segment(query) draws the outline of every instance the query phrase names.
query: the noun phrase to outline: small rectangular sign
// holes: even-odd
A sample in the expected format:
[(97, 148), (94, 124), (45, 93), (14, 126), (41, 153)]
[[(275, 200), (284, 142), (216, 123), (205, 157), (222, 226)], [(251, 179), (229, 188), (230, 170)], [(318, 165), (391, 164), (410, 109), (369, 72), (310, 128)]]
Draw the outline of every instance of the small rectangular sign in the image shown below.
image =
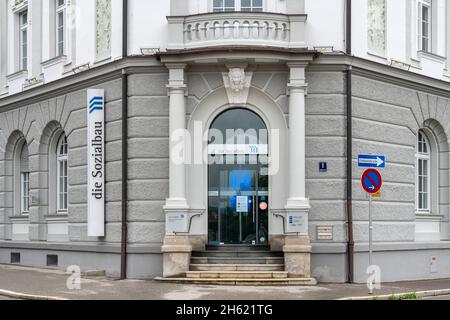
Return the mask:
[(358, 158), (358, 167), (365, 168), (385, 168), (386, 166), (386, 160), (385, 156), (371, 155), (359, 155)]
[(170, 213), (166, 214), (166, 233), (169, 234), (184, 233), (188, 232), (188, 218), (186, 213), (185, 213), (173, 212), (175, 213)]
[(319, 172), (322, 173), (326, 173), (327, 171), (327, 162), (320, 162), (319, 165)]
[(333, 226), (329, 225), (321, 225), (317, 226), (317, 240), (324, 241), (329, 241), (333, 240)]
[(294, 213), (288, 213), (287, 218), (287, 227), (286, 229), (287, 233), (292, 233), (307, 234), (308, 232), (308, 216), (306, 212), (296, 212)]
[(87, 92), (87, 133), (88, 181), (88, 237), (105, 237), (105, 168), (104, 154), (105, 142), (105, 124), (104, 109), (105, 105), (104, 96), (104, 90), (90, 89)]
[(248, 213), (248, 196), (237, 196), (236, 199), (236, 212), (241, 213)]
[(269, 150), (267, 144), (209, 144), (208, 147), (208, 154), (211, 155), (267, 155)]

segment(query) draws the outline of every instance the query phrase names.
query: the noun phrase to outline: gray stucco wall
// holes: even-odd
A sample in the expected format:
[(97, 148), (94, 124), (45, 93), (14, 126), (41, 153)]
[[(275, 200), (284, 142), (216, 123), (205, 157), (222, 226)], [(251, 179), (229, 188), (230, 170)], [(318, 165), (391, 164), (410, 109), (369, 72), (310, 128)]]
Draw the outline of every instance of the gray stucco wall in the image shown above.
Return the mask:
[[(59, 254), (60, 268), (79, 263), (83, 269), (102, 269), (114, 276), (119, 275), (121, 227), (121, 80), (117, 79), (90, 87), (106, 89), (106, 236), (100, 239), (87, 237), (86, 196), (86, 117), (85, 112), (86, 88), (0, 113), (0, 248), (0, 263), (10, 263), (10, 252), (22, 252), (22, 265), (45, 266), (45, 254)], [(419, 128), (426, 127), (436, 134), (436, 141), (439, 148), (439, 201), (438, 212), (444, 222), (449, 222), (449, 174), (447, 133), (450, 125), (449, 99), (422, 91), (371, 79), (361, 75), (354, 75), (353, 119), (354, 199), (355, 274), (357, 282), (365, 282), (367, 262), (367, 200), (361, 190), (359, 182), (361, 171), (356, 164), (357, 155), (361, 153), (385, 154), (389, 165), (382, 171), (385, 182), (382, 197), (374, 203), (374, 239), (376, 243), (375, 263), (382, 267), (384, 281), (442, 277), (450, 276), (450, 270), (446, 269), (450, 248), (445, 241), (425, 245), (415, 242), (415, 226), (417, 219), (414, 208), (415, 159), (414, 155), (416, 134)], [(345, 200), (346, 186), (346, 119), (345, 72), (312, 67), (307, 73), (308, 93), (306, 100), (306, 149), (307, 157), (306, 184), (312, 207), (310, 213), (310, 237), (313, 245), (312, 274), (322, 282), (346, 282), (346, 245), (347, 237)], [(146, 278), (161, 274), (162, 264), (160, 249), (164, 234), (164, 213), (162, 208), (168, 195), (169, 175), (169, 104), (167, 93), (168, 74), (162, 71), (146, 72), (129, 75), (129, 197), (128, 201), (129, 245), (128, 275), (132, 278)], [(45, 217), (48, 213), (48, 194), (47, 159), (41, 152), (48, 125), (56, 122), (62, 127), (68, 136), (69, 148), (69, 242), (56, 246), (45, 243), (47, 231)], [(13, 132), (22, 131), (29, 145), (31, 176), (31, 193), (40, 200), (31, 206), (29, 242), (11, 242), (11, 223), (9, 219), (13, 205), (7, 196), (11, 191), (11, 164), (6, 157)], [(251, 86), (263, 91), (275, 101), (287, 119), (289, 115), (286, 85), (289, 73), (283, 68), (261, 68), (255, 67)], [(217, 70), (192, 69), (188, 73), (187, 118), (191, 114), (197, 104), (210, 93), (223, 85), (221, 72)], [(320, 225), (333, 225), (333, 241), (319, 241), (316, 236), (316, 228)], [(439, 272), (432, 274), (428, 267), (432, 256), (438, 256)], [(319, 164), (322, 160), (328, 163), (328, 172), (319, 173)], [(442, 233), (442, 240), (448, 239), (448, 234)]]
[(137, 244), (146, 243), (159, 248), (162, 243), (165, 231), (165, 219), (163, 211), (165, 200), (168, 196), (169, 178), (169, 105), (167, 93), (168, 73), (156, 73), (154, 74), (137, 74), (129, 76), (129, 147), (129, 200), (128, 204), (129, 238), (129, 244)]
[[(92, 88), (105, 89), (105, 163), (106, 167), (105, 220), (106, 235), (101, 238), (87, 237), (87, 165), (86, 92), (87, 88), (0, 113), (0, 169), (2, 173), (0, 180), (0, 263), (10, 263), (10, 252), (21, 252), (21, 264), (32, 266), (46, 266), (46, 254), (57, 254), (59, 258), (59, 267), (63, 268), (73, 264), (81, 266), (83, 270), (97, 269), (106, 271), (110, 276), (118, 276), (120, 272), (121, 213), (122, 143), (121, 119), (122, 115), (121, 80), (117, 79), (92, 86)], [(162, 264), (160, 249), (164, 232), (164, 219), (162, 207), (168, 194), (168, 101), (166, 87), (168, 76), (164, 73), (131, 75), (129, 82), (129, 196), (128, 236), (129, 250), (129, 277), (134, 278), (144, 278), (161, 274)], [(42, 142), (48, 140), (46, 136), (55, 126), (60, 126), (67, 136), (69, 147), (69, 169), (68, 238), (56, 248), (51, 243), (47, 243), (47, 223), (46, 218), (49, 214), (48, 155), (43, 156), (41, 151), (49, 148)], [(15, 132), (21, 132), (29, 145), (30, 159), (30, 194), (38, 199), (37, 203), (31, 204), (29, 222), (29, 237), (22, 242), (12, 241), (11, 218), (13, 211), (13, 204), (8, 196), (12, 191), (12, 162), (6, 159), (11, 135)], [(90, 245), (90, 249), (85, 249), (84, 244)], [(140, 249), (145, 244), (145, 250)]]

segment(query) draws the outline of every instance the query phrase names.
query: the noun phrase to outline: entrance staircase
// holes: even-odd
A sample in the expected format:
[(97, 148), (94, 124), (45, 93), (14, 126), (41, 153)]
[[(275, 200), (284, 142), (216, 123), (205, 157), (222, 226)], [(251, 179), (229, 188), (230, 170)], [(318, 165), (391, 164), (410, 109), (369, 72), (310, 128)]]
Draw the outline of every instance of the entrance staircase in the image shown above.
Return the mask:
[(174, 278), (158, 278), (158, 280), (171, 282), (214, 285), (249, 285), (253, 286), (270, 285), (316, 285), (315, 279), (307, 278), (291, 278), (285, 270), (284, 261), (284, 256), (282, 252), (272, 252), (269, 247), (263, 246), (253, 246), (232, 245), (228, 246), (207, 246), (205, 251), (193, 252), (191, 257), (190, 270), (186, 273), (184, 277)]

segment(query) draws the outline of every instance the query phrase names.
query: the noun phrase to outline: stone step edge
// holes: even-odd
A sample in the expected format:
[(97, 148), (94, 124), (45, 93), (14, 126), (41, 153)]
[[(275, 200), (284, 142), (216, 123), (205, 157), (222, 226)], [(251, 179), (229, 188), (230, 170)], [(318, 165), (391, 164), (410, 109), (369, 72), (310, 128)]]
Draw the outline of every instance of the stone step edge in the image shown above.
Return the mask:
[(190, 266), (197, 267), (253, 267), (257, 268), (264, 267), (284, 267), (284, 264), (192, 264), (191, 262)]
[(217, 285), (240, 286), (317, 286), (317, 280), (313, 278), (256, 278), (244, 279), (222, 278), (207, 279), (203, 278), (166, 278), (158, 277), (153, 279), (156, 281), (172, 283), (188, 284)]

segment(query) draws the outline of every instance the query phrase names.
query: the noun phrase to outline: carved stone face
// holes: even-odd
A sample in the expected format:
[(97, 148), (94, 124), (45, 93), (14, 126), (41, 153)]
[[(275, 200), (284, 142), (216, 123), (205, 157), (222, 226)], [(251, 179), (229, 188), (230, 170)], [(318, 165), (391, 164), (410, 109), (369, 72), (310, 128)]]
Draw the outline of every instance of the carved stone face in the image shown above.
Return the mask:
[(229, 74), (230, 87), (233, 91), (238, 92), (244, 89), (246, 76), (244, 70), (240, 68), (231, 68)]

